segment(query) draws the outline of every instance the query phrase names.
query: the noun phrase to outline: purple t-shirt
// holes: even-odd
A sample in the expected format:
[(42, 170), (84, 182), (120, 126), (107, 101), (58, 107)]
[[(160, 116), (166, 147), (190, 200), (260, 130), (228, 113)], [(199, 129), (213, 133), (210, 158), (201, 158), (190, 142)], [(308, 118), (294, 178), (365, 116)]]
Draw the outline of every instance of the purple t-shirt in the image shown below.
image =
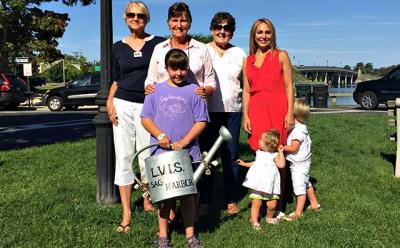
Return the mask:
[[(142, 118), (148, 118), (152, 120), (158, 128), (159, 128), (164, 132), (171, 142), (179, 141), (186, 136), (196, 122), (209, 122), (208, 112), (205, 100), (199, 96), (195, 94), (195, 90), (198, 86), (193, 84), (189, 84), (181, 87), (174, 87), (165, 82), (155, 84), (155, 92), (146, 96), (145, 99), (141, 115)], [(192, 157), (193, 161), (200, 161), (200, 149), (197, 139), (191, 142), (185, 149), (189, 149), (190, 154)], [(157, 147), (151, 150), (152, 154), (158, 154), (167, 151), (167, 150)], [(159, 143), (155, 137), (151, 137), (151, 144)]]

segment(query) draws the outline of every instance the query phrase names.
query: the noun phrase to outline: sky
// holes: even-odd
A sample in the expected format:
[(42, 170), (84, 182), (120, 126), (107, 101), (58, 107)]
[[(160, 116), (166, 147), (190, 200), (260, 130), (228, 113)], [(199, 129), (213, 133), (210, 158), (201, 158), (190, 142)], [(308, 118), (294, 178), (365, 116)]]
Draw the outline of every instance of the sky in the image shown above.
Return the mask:
[[(272, 21), (277, 31), (277, 41), (278, 47), (287, 51), (294, 65), (316, 66), (340, 66), (349, 65), (353, 67), (357, 62), (372, 63), (377, 68), (400, 64), (400, 16), (398, 12), (400, 8), (400, 0), (306, 0), (300, 1), (278, 0), (189, 0), (185, 2), (189, 5), (193, 19), (190, 33), (210, 34), (209, 27), (211, 19), (216, 12), (223, 11), (231, 13), (236, 18), (236, 29), (231, 43), (242, 48), (247, 52), (250, 29), (253, 22), (258, 18), (265, 17)], [(100, 0), (96, 0), (96, 4), (83, 7), (79, 5), (69, 7), (57, 2), (42, 4), (40, 8), (68, 14), (71, 19), (64, 35), (59, 41), (59, 49), (64, 53), (71, 54), (80, 53), (91, 61), (100, 59)], [(167, 0), (144, 0), (150, 11), (151, 20), (146, 27), (146, 32), (163, 36), (169, 34), (167, 23), (167, 14), (169, 6), (176, 2)], [(113, 41), (117, 41), (129, 35), (129, 30), (122, 17), (127, 0), (112, 0), (113, 14)]]

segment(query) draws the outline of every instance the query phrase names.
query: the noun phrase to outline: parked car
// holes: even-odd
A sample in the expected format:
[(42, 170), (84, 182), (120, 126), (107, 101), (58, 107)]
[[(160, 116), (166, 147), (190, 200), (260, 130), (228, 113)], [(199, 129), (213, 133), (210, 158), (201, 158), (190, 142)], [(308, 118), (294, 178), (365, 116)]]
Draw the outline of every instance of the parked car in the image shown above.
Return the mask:
[(27, 100), (29, 95), (27, 91), (27, 86), (25, 81), (15, 75), (3, 73), (4, 72), (0, 71), (0, 106), (3, 106), (7, 108), (18, 108), (19, 104)]
[(100, 89), (100, 72), (95, 73), (90, 73), (82, 75), (74, 79), (69, 82), (64, 86), (52, 89), (46, 92), (45, 97), (45, 102), (48, 107), (51, 111), (60, 111), (64, 108), (68, 110), (76, 109), (80, 106), (87, 105), (95, 105), (95, 97)]
[(361, 82), (357, 84), (355, 91), (353, 93), (353, 97), (354, 101), (360, 104), (361, 108), (366, 109), (376, 109), (380, 103), (385, 103), (389, 100), (394, 100), (398, 97), (400, 97), (400, 66), (398, 66), (383, 77), (379, 79)]

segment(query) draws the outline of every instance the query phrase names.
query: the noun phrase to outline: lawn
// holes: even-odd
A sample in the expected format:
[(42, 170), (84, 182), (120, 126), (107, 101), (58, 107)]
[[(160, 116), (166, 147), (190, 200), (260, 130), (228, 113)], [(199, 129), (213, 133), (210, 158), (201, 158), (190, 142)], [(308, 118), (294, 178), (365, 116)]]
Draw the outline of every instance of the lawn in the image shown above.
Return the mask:
[[(400, 245), (400, 180), (394, 177), (395, 144), (388, 139), (394, 128), (387, 127), (387, 117), (383, 115), (323, 115), (312, 115), (308, 123), (313, 145), (313, 160), (311, 175), (316, 181), (317, 196), (323, 208), (319, 213), (307, 213), (297, 222), (281, 222), (274, 226), (268, 225), (262, 220), (262, 231), (256, 232), (249, 225), (249, 200), (245, 196), (240, 203), (241, 213), (235, 217), (229, 217), (223, 210), (222, 199), (221, 172), (216, 172), (216, 186), (211, 215), (206, 219), (200, 219), (199, 235), (205, 247), (396, 247)], [(157, 233), (156, 215), (141, 212), (139, 193), (135, 192), (133, 199), (133, 226), (130, 233), (126, 235), (114, 232), (120, 217), (121, 209), (119, 204), (112, 206), (101, 206), (96, 201), (95, 139), (90, 139), (72, 143), (66, 143), (4, 152), (0, 152), (0, 247), (152, 247)], [(181, 227), (172, 233), (172, 242), (175, 247), (186, 247), (186, 242)], [(244, 159), (252, 159), (243, 134), (241, 150)], [(293, 201), (289, 201), (286, 213), (294, 209)]]

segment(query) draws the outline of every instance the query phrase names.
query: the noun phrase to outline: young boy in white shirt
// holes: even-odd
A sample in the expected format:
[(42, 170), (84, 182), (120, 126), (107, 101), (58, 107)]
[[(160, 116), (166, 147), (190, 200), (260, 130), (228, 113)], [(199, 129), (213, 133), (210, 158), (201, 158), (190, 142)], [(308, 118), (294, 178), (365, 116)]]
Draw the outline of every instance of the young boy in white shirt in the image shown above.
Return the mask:
[(310, 205), (307, 210), (315, 211), (319, 211), (321, 207), (317, 200), (313, 187), (311, 183), (309, 174), (311, 162), (311, 140), (308, 132), (307, 127), (304, 123), (310, 113), (310, 106), (302, 99), (296, 99), (294, 105), (294, 109), (295, 125), (288, 136), (287, 143), (288, 145), (284, 146), (284, 151), (286, 155), (286, 159), (291, 162), (290, 168), (292, 176), (293, 186), (293, 190), (296, 197), (296, 210), (284, 218), (289, 221), (294, 221), (302, 216), (307, 196), (311, 204)]

